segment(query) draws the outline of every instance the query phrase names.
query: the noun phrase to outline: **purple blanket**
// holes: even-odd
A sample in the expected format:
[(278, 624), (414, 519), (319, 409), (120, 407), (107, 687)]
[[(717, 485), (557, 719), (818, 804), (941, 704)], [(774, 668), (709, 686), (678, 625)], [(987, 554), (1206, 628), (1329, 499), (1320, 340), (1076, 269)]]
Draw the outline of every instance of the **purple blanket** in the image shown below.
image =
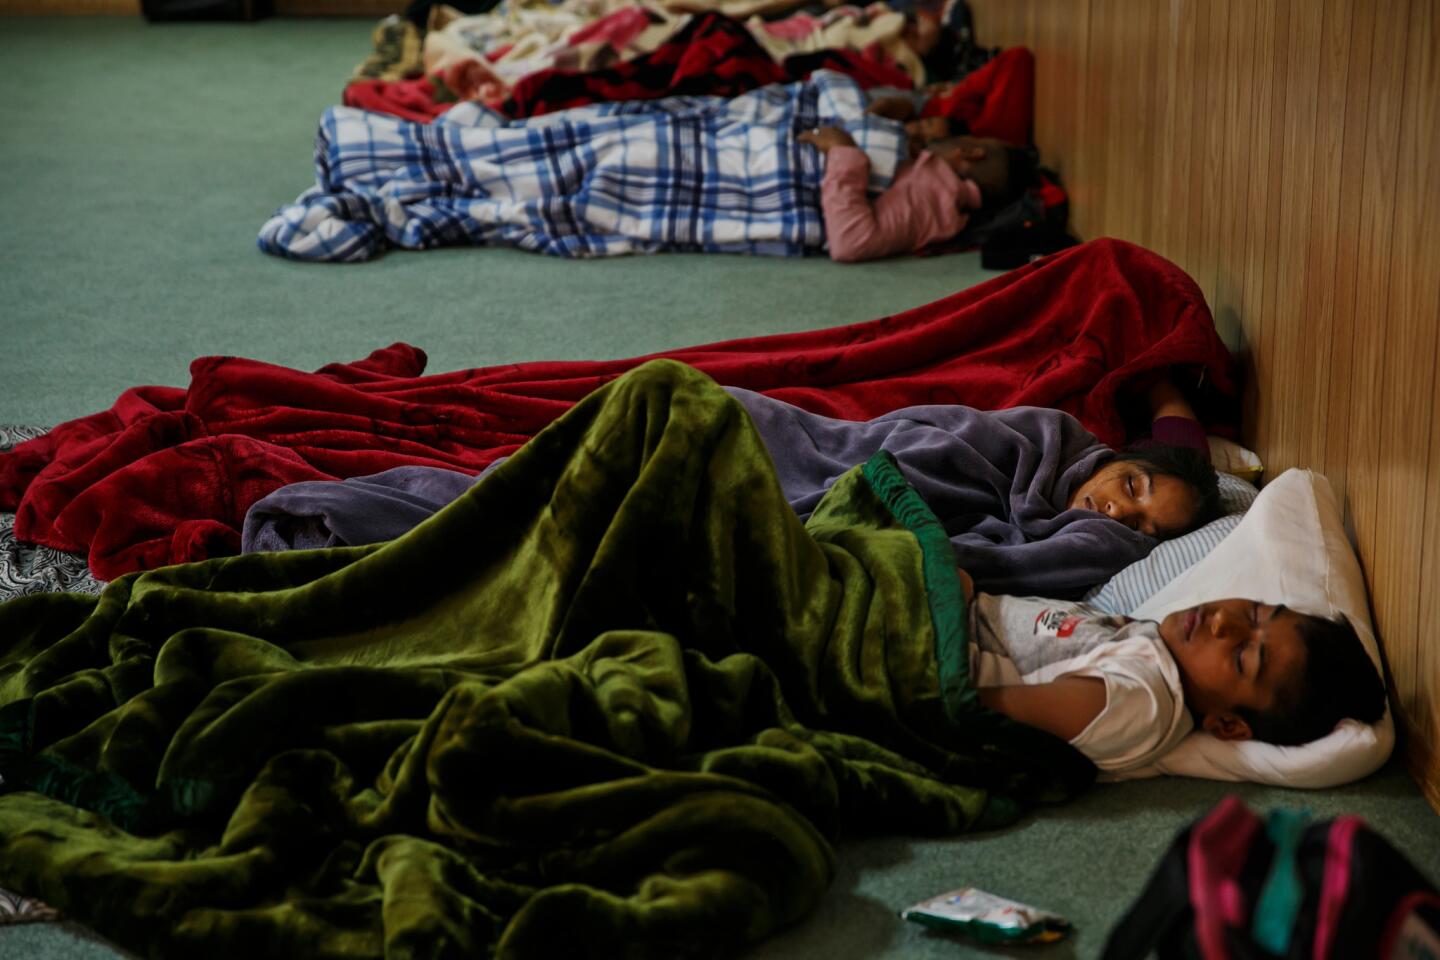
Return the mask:
[[(740, 388), (725, 388), (746, 406), (766, 443), (789, 502), (802, 517), (808, 516), (837, 477), (883, 448), (894, 455), (905, 475), (946, 527), (960, 564), (984, 591), (1070, 598), (1104, 581), (1151, 550), (1157, 541), (1093, 512), (1064, 510), (1070, 492), (1114, 453), (1065, 412), (1028, 406), (990, 412), (952, 405), (910, 407), (862, 423), (827, 418)], [(283, 487), (253, 505), (245, 520), (242, 548), (247, 552), (376, 542), (399, 536), (458, 496), (478, 478), (438, 468), (402, 467), (371, 476), (336, 482), (305, 482)]]

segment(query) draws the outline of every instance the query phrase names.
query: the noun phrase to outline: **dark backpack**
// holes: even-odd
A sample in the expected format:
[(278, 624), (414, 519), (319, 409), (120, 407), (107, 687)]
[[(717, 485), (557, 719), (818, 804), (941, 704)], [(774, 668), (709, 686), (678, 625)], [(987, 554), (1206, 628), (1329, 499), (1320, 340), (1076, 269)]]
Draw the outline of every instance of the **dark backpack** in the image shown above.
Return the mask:
[(1431, 882), (1357, 815), (1311, 824), (1305, 812), (1276, 809), (1264, 822), (1236, 797), (1229, 797), (1203, 818), (1181, 832), (1155, 870), (1142, 894), (1109, 935), (1103, 960), (1141, 960), (1153, 951), (1161, 958), (1329, 960), (1368, 958), (1417, 960), (1440, 956), (1440, 896)]

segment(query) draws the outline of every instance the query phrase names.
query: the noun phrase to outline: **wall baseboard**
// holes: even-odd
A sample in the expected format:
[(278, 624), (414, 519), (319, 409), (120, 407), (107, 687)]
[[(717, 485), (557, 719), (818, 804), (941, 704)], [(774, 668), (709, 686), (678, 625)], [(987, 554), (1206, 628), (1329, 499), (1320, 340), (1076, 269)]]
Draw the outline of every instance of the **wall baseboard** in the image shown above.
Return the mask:
[(0, 0), (0, 15), (140, 15), (140, 0)]

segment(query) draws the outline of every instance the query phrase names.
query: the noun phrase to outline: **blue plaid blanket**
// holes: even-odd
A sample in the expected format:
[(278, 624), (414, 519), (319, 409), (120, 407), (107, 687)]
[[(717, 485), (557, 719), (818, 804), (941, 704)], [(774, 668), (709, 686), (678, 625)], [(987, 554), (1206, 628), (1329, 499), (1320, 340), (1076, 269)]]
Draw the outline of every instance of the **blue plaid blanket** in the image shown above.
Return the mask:
[(267, 253), (303, 260), (354, 261), (368, 259), (388, 244), (413, 250), (455, 244), (503, 244), (565, 257), (594, 257), (666, 250), (796, 256), (825, 246), (820, 190), (824, 159), (815, 148), (796, 142), (798, 132), (829, 124), (845, 128), (872, 160), (872, 189), (887, 187), (904, 156), (905, 140), (900, 124), (865, 114), (866, 97), (851, 77), (820, 70), (802, 83), (761, 88), (736, 98), (686, 97), (599, 104), (513, 122), (475, 103), (461, 104), (429, 126), (346, 107), (329, 108), (322, 117), (316, 148), (317, 186), (282, 208), (261, 229), (258, 244)]

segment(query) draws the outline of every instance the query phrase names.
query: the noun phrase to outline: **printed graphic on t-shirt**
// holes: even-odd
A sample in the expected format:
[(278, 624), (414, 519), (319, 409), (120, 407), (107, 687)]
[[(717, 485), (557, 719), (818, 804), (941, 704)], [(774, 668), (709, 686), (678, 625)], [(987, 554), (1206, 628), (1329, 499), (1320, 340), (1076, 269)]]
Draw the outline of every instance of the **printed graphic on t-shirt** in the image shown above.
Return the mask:
[(1046, 636), (1060, 638), (1070, 638), (1079, 626), (1088, 622), (1094, 628), (1117, 629), (1132, 621), (1128, 618), (1120, 615), (1101, 615), (1093, 614), (1089, 616), (1067, 609), (1046, 608), (1040, 611), (1035, 619), (1033, 633), (1037, 636)]

